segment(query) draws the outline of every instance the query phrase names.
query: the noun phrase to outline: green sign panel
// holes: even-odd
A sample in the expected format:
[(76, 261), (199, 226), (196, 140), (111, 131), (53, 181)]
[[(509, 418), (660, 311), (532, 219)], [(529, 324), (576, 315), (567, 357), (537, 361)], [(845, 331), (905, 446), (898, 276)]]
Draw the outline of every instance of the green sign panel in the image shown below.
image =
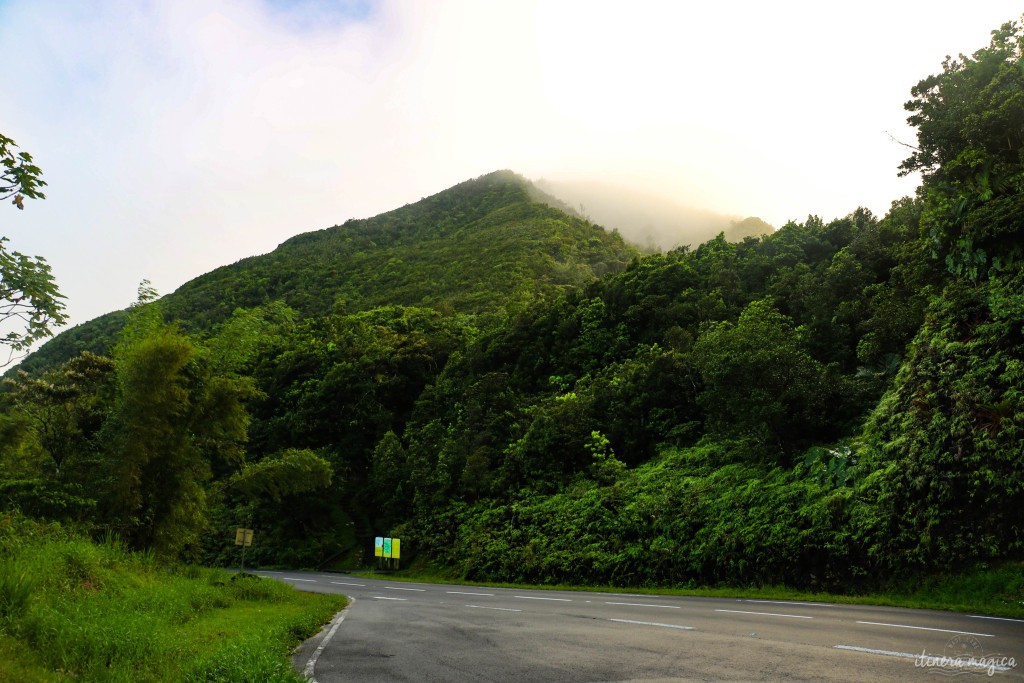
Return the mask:
[(392, 557), (392, 538), (383, 538), (383, 556), (387, 558)]

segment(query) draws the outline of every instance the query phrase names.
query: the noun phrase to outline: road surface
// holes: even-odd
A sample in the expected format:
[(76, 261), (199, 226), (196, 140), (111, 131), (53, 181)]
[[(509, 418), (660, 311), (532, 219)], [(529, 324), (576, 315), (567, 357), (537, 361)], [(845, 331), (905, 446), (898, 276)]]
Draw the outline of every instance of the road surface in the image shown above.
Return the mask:
[(976, 679), (1024, 680), (1024, 621), (938, 611), (808, 602), (662, 596), (632, 594), (510, 589), (398, 582), (322, 573), (292, 572), (258, 572), (308, 591), (346, 594), (354, 600), (342, 616), (300, 647), (293, 658), (298, 671), (312, 673), (318, 683), (395, 681), (449, 681), (552, 682), (732, 680), (882, 681)]

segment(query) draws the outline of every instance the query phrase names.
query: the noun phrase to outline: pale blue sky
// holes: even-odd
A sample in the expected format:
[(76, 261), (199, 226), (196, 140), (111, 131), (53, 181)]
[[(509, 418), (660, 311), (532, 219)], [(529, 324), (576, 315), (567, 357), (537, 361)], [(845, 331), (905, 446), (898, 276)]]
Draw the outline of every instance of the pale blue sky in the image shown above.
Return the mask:
[(0, 46), (5, 54), (0, 129), (34, 154), (48, 181), (48, 200), (0, 212), (0, 234), (10, 237), (12, 248), (49, 258), (75, 324), (130, 303), (144, 277), (165, 294), (205, 271), (272, 248), (294, 234), (389, 210), (496, 168), (510, 168), (532, 178), (593, 178), (629, 185), (722, 213), (759, 216), (777, 225), (809, 214), (838, 217), (861, 205), (883, 214), (892, 200), (913, 192), (916, 180), (895, 177), (906, 150), (888, 139), (887, 132), (912, 141), (902, 106), (915, 82), (939, 70), (944, 55), (981, 48), (997, 25), (1020, 16), (1020, 3), (1001, 0), (971, 3), (930, 0), (842, 3), (811, 1), (619, 2), (596, 0), (381, 0), (377, 3), (312, 0), (0, 0)]

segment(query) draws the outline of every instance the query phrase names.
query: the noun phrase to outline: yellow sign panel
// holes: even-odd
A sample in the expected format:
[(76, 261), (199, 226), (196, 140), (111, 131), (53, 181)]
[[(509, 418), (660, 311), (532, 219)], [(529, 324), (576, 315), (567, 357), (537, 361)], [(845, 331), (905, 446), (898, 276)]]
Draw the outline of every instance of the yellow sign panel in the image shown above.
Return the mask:
[(384, 540), (383, 537), (376, 537), (374, 544), (374, 553), (375, 557), (384, 557), (383, 548), (383, 544)]
[(253, 541), (253, 529), (237, 528), (236, 530), (235, 545), (243, 545), (247, 547), (251, 546)]
[(391, 557), (394, 559), (400, 559), (400, 539), (394, 538), (396, 539), (392, 539), (391, 550), (392, 552)]

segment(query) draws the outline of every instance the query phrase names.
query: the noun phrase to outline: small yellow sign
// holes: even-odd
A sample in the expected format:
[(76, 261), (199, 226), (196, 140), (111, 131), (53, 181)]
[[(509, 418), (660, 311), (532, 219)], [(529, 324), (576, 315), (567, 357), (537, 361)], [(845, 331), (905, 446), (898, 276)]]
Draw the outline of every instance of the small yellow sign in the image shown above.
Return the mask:
[(384, 557), (383, 548), (383, 544), (384, 540), (383, 537), (375, 537), (374, 549), (374, 553), (375, 557)]
[(243, 545), (246, 547), (250, 547), (253, 542), (253, 529), (237, 528), (236, 530), (235, 545)]
[(400, 539), (394, 538), (391, 545), (391, 557), (394, 559), (400, 559)]

